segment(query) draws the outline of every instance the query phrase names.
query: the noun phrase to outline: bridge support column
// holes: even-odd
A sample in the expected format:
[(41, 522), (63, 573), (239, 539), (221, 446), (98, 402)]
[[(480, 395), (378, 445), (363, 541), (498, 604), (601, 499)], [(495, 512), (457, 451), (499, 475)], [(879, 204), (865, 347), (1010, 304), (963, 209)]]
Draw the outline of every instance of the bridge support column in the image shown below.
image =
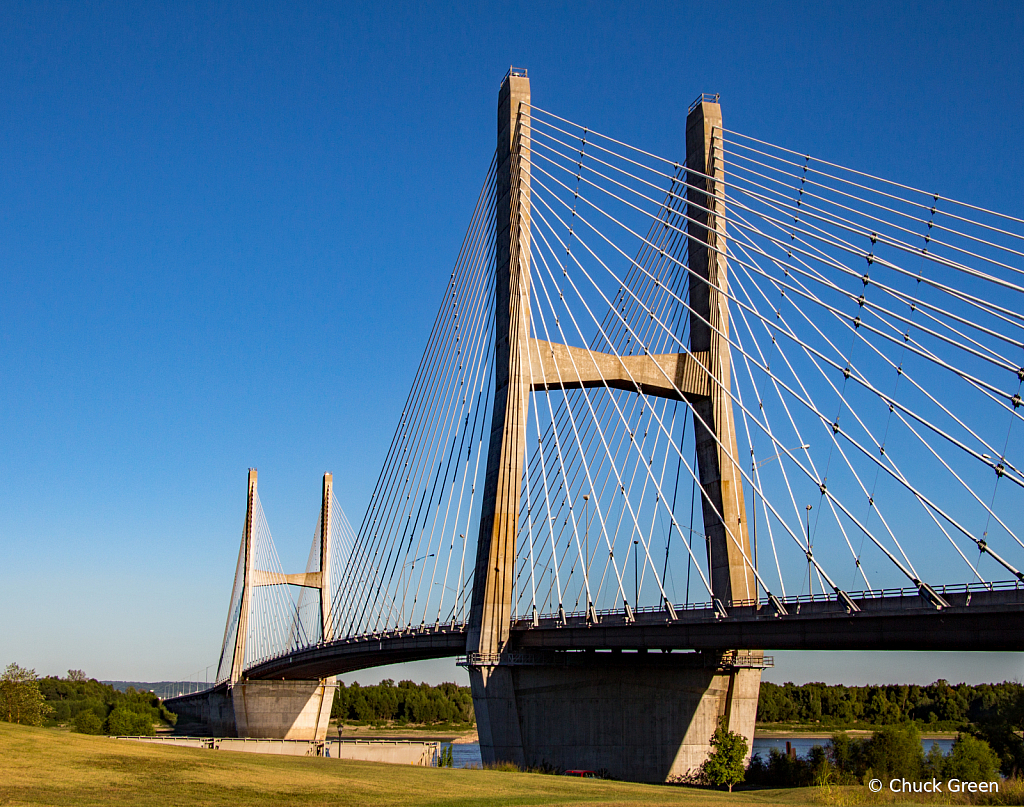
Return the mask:
[[(652, 782), (669, 781), (697, 770), (710, 752), (709, 740), (722, 716), (731, 730), (741, 734), (752, 744), (761, 670), (706, 664), (701, 654), (599, 654), (597, 658), (572, 661), (569, 665), (497, 666), (478, 670), (472, 680), (483, 682), (480, 698), (474, 686), (474, 704), (486, 701), (486, 711), (477, 717), (484, 762), (510, 761), (524, 768), (584, 769), (604, 772), (617, 779)], [(490, 736), (490, 745), (485, 747), (484, 736)]]
[[(515, 548), (527, 423), (529, 380), (524, 377), (524, 354), (529, 336), (530, 210), (530, 85), (525, 73), (510, 70), (499, 91), (496, 196), (495, 395), (481, 512), (472, 604), (467, 639), (468, 653), (498, 654), (508, 640), (511, 621)], [(513, 682), (505, 668), (469, 668), (483, 761), (510, 760), (522, 765), (522, 742), (518, 735)]]
[(230, 689), (237, 737), (244, 737), (324, 741), (326, 736), (336, 685), (334, 678), (315, 680), (243, 680)]
[[(570, 666), (508, 666), (500, 662), (509, 648), (514, 568), (530, 392), (534, 381), (525, 370), (523, 352), (530, 343), (530, 85), (524, 71), (510, 70), (499, 92), (496, 190), (495, 391), (466, 649), (483, 762), (509, 761), (521, 766), (604, 769), (619, 778), (658, 782), (693, 770), (706, 758), (718, 719), (724, 715), (730, 728), (752, 740), (760, 676), (755, 653), (752, 669), (710, 668), (640, 655), (575, 658)], [(689, 356), (659, 357), (679, 368), (699, 362), (704, 390), (685, 388), (693, 408), (713, 596), (724, 606), (758, 597), (751, 568), (732, 409), (722, 181), (721, 140), (721, 108), (701, 101), (690, 113), (687, 123), (688, 210), (690, 247), (691, 350)], [(553, 363), (573, 348), (548, 345)], [(579, 386), (593, 385), (593, 378), (579, 378)], [(608, 366), (613, 374), (621, 359)]]

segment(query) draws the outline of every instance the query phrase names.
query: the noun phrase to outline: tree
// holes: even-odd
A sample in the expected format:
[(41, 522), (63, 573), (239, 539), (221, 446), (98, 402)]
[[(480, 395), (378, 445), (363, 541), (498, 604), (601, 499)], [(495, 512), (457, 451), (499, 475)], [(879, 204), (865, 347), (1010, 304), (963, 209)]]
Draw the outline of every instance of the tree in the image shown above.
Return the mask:
[(103, 725), (99, 717), (92, 710), (85, 710), (78, 713), (75, 717), (72, 722), (75, 731), (80, 733), (94, 735), (101, 734)]
[(885, 726), (877, 731), (868, 742), (865, 755), (868, 763), (874, 774), (885, 780), (891, 776), (912, 779), (919, 777), (924, 763), (924, 756), (919, 733), (913, 725), (906, 726)]
[(78, 683), (86, 682), (88, 679), (84, 671), (80, 670), (68, 669), (67, 681)]
[(748, 750), (747, 741), (742, 735), (731, 731), (726, 727), (726, 719), (722, 717), (711, 739), (712, 752), (701, 766), (701, 772), (712, 785), (719, 786), (726, 785), (731, 793), (733, 785), (743, 781), (745, 773), (744, 763)]
[(107, 719), (107, 732), (112, 735), (130, 736), (153, 735), (152, 719), (146, 715), (134, 712), (123, 706), (118, 706), (109, 715)]
[(8, 722), (39, 726), (54, 711), (46, 702), (40, 690), (39, 681), (34, 670), (23, 668), (15, 663), (10, 663), (0, 678), (0, 717)]
[(947, 779), (957, 779), (976, 782), (993, 780), (1000, 766), (999, 758), (988, 743), (969, 734), (961, 733), (957, 737), (942, 766), (943, 774)]

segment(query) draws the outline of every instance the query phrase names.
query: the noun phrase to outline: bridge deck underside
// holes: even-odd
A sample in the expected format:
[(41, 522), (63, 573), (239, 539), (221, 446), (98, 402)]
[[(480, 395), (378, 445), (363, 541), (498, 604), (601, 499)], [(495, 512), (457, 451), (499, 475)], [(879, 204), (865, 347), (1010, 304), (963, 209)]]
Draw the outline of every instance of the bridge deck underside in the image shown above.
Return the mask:
[[(779, 617), (769, 605), (732, 607), (727, 617), (716, 617), (713, 609), (679, 610), (674, 621), (663, 612), (639, 612), (631, 623), (624, 614), (603, 614), (598, 624), (588, 624), (585, 617), (569, 617), (563, 625), (557, 619), (542, 619), (537, 627), (525, 619), (514, 624), (507, 650), (558, 651), (584, 650), (607, 651), (715, 650), (725, 648), (780, 650), (939, 650), (1018, 651), (1024, 649), (1024, 588), (944, 595), (951, 607), (938, 610), (920, 595), (853, 599), (861, 610), (850, 614), (839, 601), (818, 601), (786, 606), (790, 613)], [(389, 664), (462, 655), (466, 649), (466, 635), (462, 625), (420, 628), (335, 641), (262, 662), (245, 672), (250, 679), (297, 679), (322, 677)]]

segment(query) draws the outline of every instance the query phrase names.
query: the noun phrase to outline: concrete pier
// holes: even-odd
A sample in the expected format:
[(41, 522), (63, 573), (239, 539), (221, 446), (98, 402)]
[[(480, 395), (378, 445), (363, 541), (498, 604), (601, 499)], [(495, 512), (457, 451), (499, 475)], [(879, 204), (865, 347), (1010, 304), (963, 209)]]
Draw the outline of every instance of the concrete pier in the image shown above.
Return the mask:
[(243, 680), (230, 687), (222, 687), (165, 701), (168, 708), (177, 714), (183, 723), (192, 722), (202, 724), (215, 736), (265, 738), (321, 742), (325, 740), (335, 691), (338, 687), (334, 678), (312, 680)]
[[(723, 715), (730, 729), (745, 736), (750, 749), (753, 739), (761, 670), (703, 665), (701, 654), (639, 655), (613, 658), (604, 657), (567, 666), (496, 666), (485, 673), (485, 697), (490, 694), (490, 726), (479, 725), (483, 761), (509, 761), (525, 768), (585, 769), (604, 772), (617, 779), (661, 783), (696, 771), (708, 755), (710, 738)], [(511, 696), (498, 699), (496, 684)], [(489, 749), (483, 744), (485, 732), (490, 736)]]
[(286, 681), (243, 680), (232, 687), (232, 701), (237, 735), (241, 737), (323, 741), (326, 736), (333, 697), (338, 685), (334, 679), (324, 679), (317, 681), (290, 680)]

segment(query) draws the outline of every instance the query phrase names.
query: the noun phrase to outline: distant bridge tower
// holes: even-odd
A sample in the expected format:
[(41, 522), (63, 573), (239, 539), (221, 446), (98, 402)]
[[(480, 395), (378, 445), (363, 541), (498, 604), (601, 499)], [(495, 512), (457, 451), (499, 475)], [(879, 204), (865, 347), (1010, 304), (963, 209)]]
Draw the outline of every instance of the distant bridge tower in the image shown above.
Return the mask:
[(332, 474), (325, 473), (323, 478), (319, 541), (319, 571), (287, 574), (254, 569), (254, 534), (253, 511), (257, 489), (257, 469), (250, 468), (248, 474), (247, 510), (241, 550), (244, 557), (242, 593), (231, 671), (231, 685), (237, 683), (243, 676), (249, 617), (252, 606), (252, 589), (256, 587), (278, 585), (292, 585), (318, 590), (320, 597), (321, 623), (321, 637), (327, 642), (333, 635), (330, 617), (330, 533), (332, 482)]
[(257, 493), (257, 470), (250, 467), (248, 474), (247, 510), (242, 540), (242, 591), (229, 682), (235, 733), (239, 736), (293, 739), (325, 739), (336, 683), (334, 679), (278, 681), (246, 680), (244, 676), (246, 648), (254, 588), (278, 585), (293, 585), (318, 590), (321, 614), (321, 636), (326, 642), (332, 634), (330, 615), (330, 576), (332, 475), (326, 472), (323, 477), (319, 541), (319, 571), (284, 574), (255, 568), (254, 515)]
[[(691, 109), (686, 126), (691, 318), (689, 354), (627, 357), (593, 353), (593, 362), (566, 362), (575, 348), (530, 339), (531, 199), (530, 83), (525, 70), (510, 69), (499, 90), (496, 201), (495, 390), (467, 645), (468, 662), (484, 762), (510, 761), (520, 765), (629, 770), (628, 778), (657, 781), (700, 765), (719, 717), (725, 716), (730, 727), (752, 740), (760, 676), (756, 656), (747, 668), (739, 668), (725, 659), (752, 658), (749, 653), (638, 655), (628, 661), (582, 662), (573, 666), (513, 666), (505, 655), (513, 609), (513, 581), (530, 390), (605, 386), (628, 360), (632, 377), (656, 377), (667, 372), (680, 381), (676, 389), (644, 389), (644, 394), (686, 398), (693, 408), (713, 593), (723, 611), (734, 601), (756, 599), (757, 589), (752, 571), (730, 393), (729, 321), (721, 160), (721, 111), (718, 103), (702, 100)], [(525, 350), (547, 362), (573, 368), (570, 380), (551, 372), (530, 377)], [(672, 605), (665, 601), (666, 619), (676, 619)], [(592, 604), (588, 602), (588, 618), (597, 621)], [(628, 619), (633, 619), (629, 602), (623, 602)]]

